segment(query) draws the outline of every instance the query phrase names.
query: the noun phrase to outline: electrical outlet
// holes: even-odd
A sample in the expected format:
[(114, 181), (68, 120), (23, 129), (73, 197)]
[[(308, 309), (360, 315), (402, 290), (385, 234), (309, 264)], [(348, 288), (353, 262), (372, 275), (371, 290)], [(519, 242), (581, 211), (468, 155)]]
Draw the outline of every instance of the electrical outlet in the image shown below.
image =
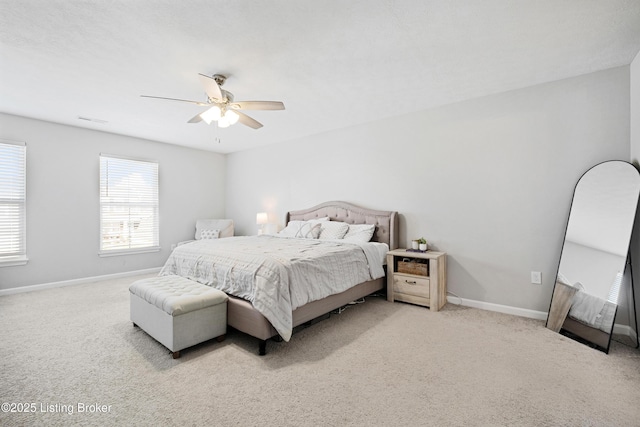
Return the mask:
[(541, 272), (533, 271), (531, 271), (531, 283), (534, 284), (541, 284)]

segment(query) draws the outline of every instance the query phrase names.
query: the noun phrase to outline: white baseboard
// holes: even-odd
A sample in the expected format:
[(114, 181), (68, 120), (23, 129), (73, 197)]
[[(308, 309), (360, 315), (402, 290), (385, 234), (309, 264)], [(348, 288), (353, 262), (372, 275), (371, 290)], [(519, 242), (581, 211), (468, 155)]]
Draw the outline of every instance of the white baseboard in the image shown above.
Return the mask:
[[(485, 310), (492, 311), (540, 320), (546, 320), (548, 313), (544, 312), (508, 306), (461, 298), (456, 296), (448, 296), (447, 301), (452, 304), (466, 306)], [(614, 324), (614, 334), (627, 336), (637, 343), (637, 335), (630, 326), (626, 325)]]
[(638, 339), (637, 335), (633, 329), (630, 327), (632, 326), (615, 324), (613, 332), (617, 335), (623, 335), (628, 337), (635, 343), (639, 342), (636, 340)]
[(455, 296), (448, 296), (447, 301), (452, 304), (461, 305), (491, 311), (514, 315), (541, 320), (547, 320), (547, 312), (538, 311), (509, 306), (462, 298)]
[(46, 289), (56, 288), (68, 286), (121, 278), (126, 277), (147, 274), (157, 273), (160, 271), (161, 267), (146, 269), (98, 276), (88, 277), (48, 283), (42, 284), (11, 288), (7, 289), (0, 289), (0, 296)]

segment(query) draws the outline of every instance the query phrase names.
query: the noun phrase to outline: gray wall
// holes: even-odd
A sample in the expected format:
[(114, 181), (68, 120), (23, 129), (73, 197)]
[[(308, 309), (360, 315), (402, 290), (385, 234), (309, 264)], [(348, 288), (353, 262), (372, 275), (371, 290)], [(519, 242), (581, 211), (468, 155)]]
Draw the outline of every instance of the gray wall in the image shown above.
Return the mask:
[[(306, 208), (328, 200), (343, 200), (374, 209), (396, 210), (401, 214), (400, 242), (403, 246), (412, 238), (424, 236), (433, 247), (448, 253), (448, 286), (450, 291), (466, 299), (547, 312), (549, 304), (574, 185), (584, 171), (603, 160), (629, 160), (629, 66), (600, 72), (482, 98), (266, 147), (228, 155), (226, 213), (235, 220), (238, 234), (256, 234), (255, 214), (267, 210), (271, 220), (282, 224), (286, 210)], [(530, 284), (531, 270), (542, 271), (543, 286)]]
[[(196, 218), (224, 217), (226, 156), (209, 152), (57, 124), (4, 114), (0, 114), (0, 138), (23, 141), (27, 143), (27, 253), (29, 260), (26, 266), (0, 267), (0, 289), (10, 288), (112, 274), (162, 266), (170, 251), (171, 244), (193, 238)], [(159, 161), (160, 217), (160, 252), (102, 258), (98, 256), (99, 242), (99, 153)]]

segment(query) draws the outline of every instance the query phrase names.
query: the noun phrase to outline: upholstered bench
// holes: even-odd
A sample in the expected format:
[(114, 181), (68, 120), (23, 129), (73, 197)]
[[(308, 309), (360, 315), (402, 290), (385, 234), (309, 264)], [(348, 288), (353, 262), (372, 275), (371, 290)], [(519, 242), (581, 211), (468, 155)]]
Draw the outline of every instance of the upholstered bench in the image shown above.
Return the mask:
[(227, 324), (227, 303), (228, 297), (224, 292), (179, 276), (169, 275), (138, 280), (130, 286), (130, 317), (135, 326), (139, 327), (170, 350), (173, 354), (174, 359), (180, 357), (180, 350), (214, 338), (220, 341), (224, 340)]

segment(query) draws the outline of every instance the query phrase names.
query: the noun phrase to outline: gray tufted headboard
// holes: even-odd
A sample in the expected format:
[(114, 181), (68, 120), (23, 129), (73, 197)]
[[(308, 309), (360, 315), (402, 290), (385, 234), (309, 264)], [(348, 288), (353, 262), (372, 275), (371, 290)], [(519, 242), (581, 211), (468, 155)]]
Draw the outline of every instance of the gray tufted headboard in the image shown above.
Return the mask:
[(292, 220), (309, 220), (328, 216), (333, 221), (339, 221), (351, 224), (375, 224), (376, 228), (371, 241), (387, 243), (392, 250), (398, 248), (398, 238), (397, 234), (398, 224), (398, 216), (396, 211), (385, 211), (373, 210), (359, 207), (346, 202), (336, 201), (331, 202), (326, 202), (308, 209), (287, 212), (285, 220), (285, 224)]

